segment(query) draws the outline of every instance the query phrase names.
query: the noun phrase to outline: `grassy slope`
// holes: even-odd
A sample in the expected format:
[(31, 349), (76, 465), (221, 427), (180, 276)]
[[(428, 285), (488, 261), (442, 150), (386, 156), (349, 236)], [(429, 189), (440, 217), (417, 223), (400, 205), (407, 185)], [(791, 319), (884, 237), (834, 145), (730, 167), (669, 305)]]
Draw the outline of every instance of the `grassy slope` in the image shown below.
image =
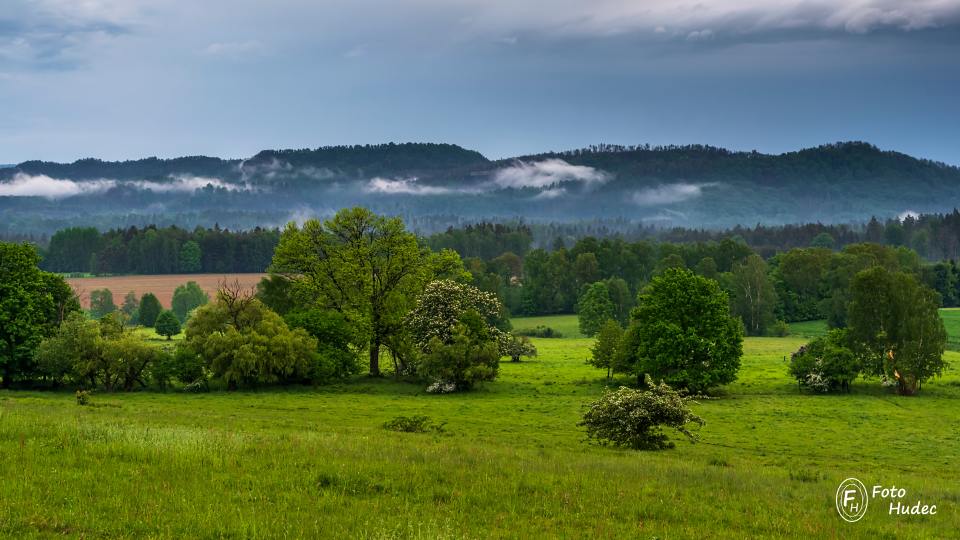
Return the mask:
[[(960, 446), (960, 380), (954, 372), (924, 387), (921, 398), (900, 398), (881, 392), (874, 382), (858, 381), (851, 395), (801, 396), (785, 373), (783, 357), (800, 346), (804, 338), (748, 338), (740, 380), (695, 408), (709, 422), (696, 446), (679, 440), (675, 450), (651, 454), (586, 446), (576, 425), (583, 405), (603, 390), (599, 371), (584, 365), (589, 339), (535, 340), (541, 355), (533, 361), (502, 365), (501, 379), (467, 395), (426, 395), (419, 386), (365, 378), (336, 388), (200, 394), (131, 393), (94, 396), (94, 407), (77, 407), (68, 393), (0, 392), (0, 533), (17, 537), (59, 534), (124, 537), (163, 536), (306, 536), (392, 538), (584, 537), (691, 538), (718, 537), (948, 537), (960, 527), (957, 512)], [(838, 519), (832, 501), (839, 481), (848, 476), (907, 488), (910, 504), (917, 498), (940, 505), (938, 516), (893, 518), (874, 507), (860, 523), (848, 524)], [(397, 415), (425, 414), (447, 423), (444, 435), (399, 434), (382, 430), (381, 423)]]

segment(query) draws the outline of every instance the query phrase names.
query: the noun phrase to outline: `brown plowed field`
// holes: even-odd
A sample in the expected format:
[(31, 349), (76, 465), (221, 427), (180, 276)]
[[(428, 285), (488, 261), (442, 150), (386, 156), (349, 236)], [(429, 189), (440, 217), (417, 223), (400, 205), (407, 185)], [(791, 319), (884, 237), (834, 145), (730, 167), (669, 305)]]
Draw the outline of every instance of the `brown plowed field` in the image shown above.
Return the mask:
[(138, 298), (147, 292), (151, 292), (157, 296), (164, 308), (170, 308), (173, 294), (176, 287), (193, 280), (205, 291), (213, 297), (220, 283), (225, 280), (231, 283), (238, 280), (244, 288), (254, 288), (265, 274), (192, 274), (170, 275), (147, 275), (81, 278), (67, 278), (68, 283), (78, 292), (83, 307), (89, 308), (90, 291), (106, 288), (112, 292), (114, 302), (118, 307), (122, 304), (124, 296), (130, 291), (134, 291)]

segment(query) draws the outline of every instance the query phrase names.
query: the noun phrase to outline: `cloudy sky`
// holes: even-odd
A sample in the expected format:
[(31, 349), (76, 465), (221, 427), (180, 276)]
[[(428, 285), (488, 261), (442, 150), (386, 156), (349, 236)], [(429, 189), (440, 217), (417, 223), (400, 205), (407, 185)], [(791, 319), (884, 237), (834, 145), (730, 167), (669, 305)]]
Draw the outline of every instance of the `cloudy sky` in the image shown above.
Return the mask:
[(778, 152), (839, 140), (867, 140), (879, 146), (960, 165), (960, 0), (319, 0), (0, 0), (0, 164), (32, 159), (69, 160), (91, 156), (113, 159), (192, 154), (245, 157), (261, 149), (395, 141), (453, 142), (498, 157), (600, 143), (704, 143), (739, 149)]

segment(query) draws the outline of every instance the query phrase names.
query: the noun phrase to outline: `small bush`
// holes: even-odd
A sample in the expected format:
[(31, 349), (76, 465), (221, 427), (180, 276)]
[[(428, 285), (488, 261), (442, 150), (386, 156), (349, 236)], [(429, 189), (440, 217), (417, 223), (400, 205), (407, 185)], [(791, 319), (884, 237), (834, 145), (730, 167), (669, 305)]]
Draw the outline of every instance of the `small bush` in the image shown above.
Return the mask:
[(665, 449), (674, 447), (660, 426), (668, 426), (688, 437), (693, 443), (697, 436), (686, 428), (689, 423), (705, 424), (704, 420), (691, 412), (687, 406), (691, 399), (680, 394), (662, 382), (656, 385), (647, 377), (648, 390), (643, 391), (624, 387), (612, 392), (608, 391), (598, 400), (591, 404), (579, 425), (586, 428), (588, 438), (604, 445), (612, 445), (636, 449)]
[(778, 320), (771, 328), (771, 334), (776, 337), (785, 337), (790, 335), (790, 331), (788, 323), (782, 320)]
[(538, 327), (516, 330), (512, 331), (514, 335), (521, 336), (543, 338), (562, 338), (563, 334), (549, 327), (541, 325), (536, 326)]
[(430, 417), (421, 415), (409, 416), (398, 416), (383, 424), (384, 429), (400, 432), (412, 433), (443, 432), (445, 423), (435, 424)]
[(791, 355), (789, 369), (790, 374), (797, 380), (799, 385), (816, 392), (828, 392), (838, 390), (849, 390), (850, 384), (859, 374), (862, 368), (862, 362), (847, 346), (847, 330), (832, 330), (826, 336), (815, 339)]
[(89, 391), (81, 390), (76, 390), (76, 401), (77, 405), (82, 406), (86, 406), (91, 404), (91, 395)]

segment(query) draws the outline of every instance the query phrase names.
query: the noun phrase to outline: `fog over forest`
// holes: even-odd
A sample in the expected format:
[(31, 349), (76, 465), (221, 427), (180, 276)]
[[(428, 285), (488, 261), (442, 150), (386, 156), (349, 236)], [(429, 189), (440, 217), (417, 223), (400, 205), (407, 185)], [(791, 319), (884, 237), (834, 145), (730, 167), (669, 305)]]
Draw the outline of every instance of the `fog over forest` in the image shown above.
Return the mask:
[(429, 234), (478, 220), (567, 223), (601, 221), (615, 233), (638, 228), (711, 228), (798, 223), (866, 223), (873, 215), (883, 219), (951, 210), (960, 196), (960, 169), (857, 142), (831, 144), (777, 155), (733, 151), (702, 145), (657, 147), (601, 145), (580, 150), (523, 156), (495, 161), (457, 145), (416, 143), (326, 147), (316, 149), (263, 151), (247, 159), (224, 159), (200, 156), (115, 162), (85, 159), (70, 163), (31, 161), (0, 169), (0, 209), (4, 214), (0, 235), (44, 235), (79, 224), (103, 229), (151, 224), (245, 229), (280, 226), (287, 222), (331, 215), (338, 208), (360, 205), (381, 213), (402, 216), (418, 233)]

